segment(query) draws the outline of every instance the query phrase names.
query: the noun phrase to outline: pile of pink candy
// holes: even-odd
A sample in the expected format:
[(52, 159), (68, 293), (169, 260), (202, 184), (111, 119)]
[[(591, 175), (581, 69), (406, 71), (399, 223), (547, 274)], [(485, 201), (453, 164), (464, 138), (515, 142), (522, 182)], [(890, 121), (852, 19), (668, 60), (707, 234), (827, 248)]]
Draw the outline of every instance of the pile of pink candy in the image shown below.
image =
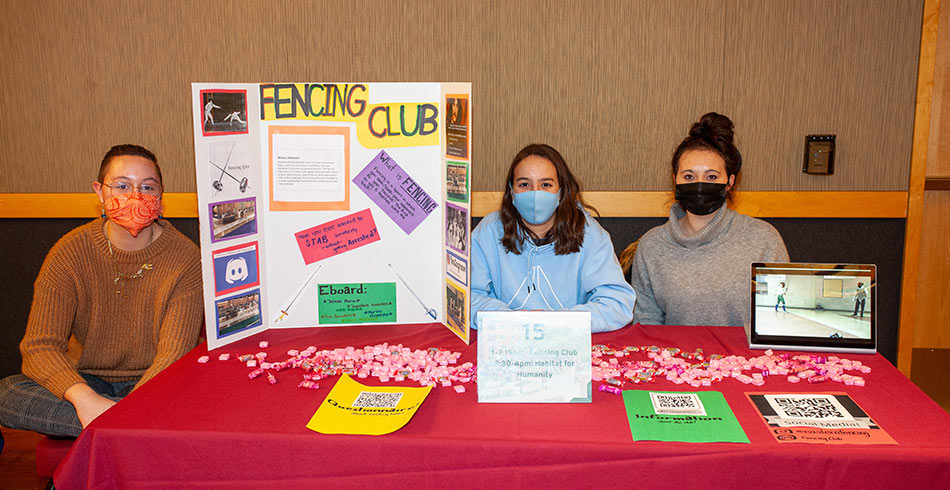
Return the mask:
[[(821, 383), (829, 380), (855, 386), (865, 386), (864, 377), (844, 373), (846, 371), (856, 371), (865, 374), (872, 370), (860, 362), (831, 356), (775, 354), (772, 350), (765, 351), (764, 355), (747, 359), (741, 356), (712, 354), (707, 357), (700, 348), (691, 353), (672, 347), (662, 348), (655, 346), (628, 346), (618, 350), (601, 344), (592, 346), (592, 380), (604, 382), (598, 390), (618, 394), (626, 382), (639, 383), (652, 383), (659, 375), (676, 384), (688, 384), (693, 387), (709, 386), (730, 377), (742, 383), (762, 386), (770, 376), (786, 376), (787, 382), (796, 383), (806, 379), (809, 383)], [(645, 353), (649, 360), (624, 360), (633, 353)], [(758, 370), (750, 375), (743, 372)]]
[[(309, 389), (319, 389), (317, 381), (333, 376), (346, 374), (363, 379), (375, 376), (380, 382), (412, 380), (423, 386), (435, 386), (452, 387), (458, 394), (466, 391), (462, 384), (476, 381), (477, 375), (474, 363), (468, 362), (455, 366), (462, 353), (432, 348), (414, 351), (401, 345), (391, 345), (385, 343), (358, 349), (350, 347), (318, 351), (314, 345), (301, 351), (289, 350), (287, 359), (279, 362), (266, 362), (267, 352), (237, 356), (238, 360), (255, 369), (247, 374), (251, 380), (265, 374), (269, 384), (277, 384), (277, 377), (273, 374), (284, 370), (301, 369), (303, 379), (297, 387)], [(198, 358), (198, 363), (206, 363), (211, 359), (208, 355)], [(227, 361), (231, 356), (227, 353), (218, 356), (218, 360)], [(258, 346), (263, 349), (268, 347), (268, 342), (262, 341)]]

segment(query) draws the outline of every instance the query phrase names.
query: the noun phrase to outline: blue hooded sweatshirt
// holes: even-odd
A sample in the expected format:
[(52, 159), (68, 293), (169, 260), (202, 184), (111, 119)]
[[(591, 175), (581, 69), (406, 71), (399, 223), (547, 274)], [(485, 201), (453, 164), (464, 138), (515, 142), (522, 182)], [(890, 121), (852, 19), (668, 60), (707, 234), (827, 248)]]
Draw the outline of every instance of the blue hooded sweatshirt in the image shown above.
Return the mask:
[(473, 326), (477, 328), (477, 312), (481, 310), (568, 310), (591, 311), (591, 332), (601, 332), (619, 329), (631, 322), (636, 296), (634, 290), (625, 280), (608, 233), (587, 213), (584, 240), (578, 252), (565, 255), (555, 255), (554, 242), (537, 247), (531, 239), (525, 239), (521, 254), (513, 254), (506, 251), (500, 241), (504, 234), (502, 222), (498, 213), (494, 212), (484, 218), (472, 233), (471, 315)]

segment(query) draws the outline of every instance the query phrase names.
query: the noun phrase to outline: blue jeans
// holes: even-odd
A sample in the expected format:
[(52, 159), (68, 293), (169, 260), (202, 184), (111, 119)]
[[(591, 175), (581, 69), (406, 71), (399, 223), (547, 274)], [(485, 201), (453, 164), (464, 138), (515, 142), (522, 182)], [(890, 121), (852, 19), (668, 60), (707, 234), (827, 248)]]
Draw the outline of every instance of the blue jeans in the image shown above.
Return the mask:
[[(0, 380), (0, 425), (13, 429), (33, 431), (52, 436), (67, 437), (77, 437), (83, 428), (74, 407), (71, 403), (54, 395), (32, 379), (22, 374), (16, 374)], [(115, 382), (109, 382), (90, 374), (80, 373), (88, 385), (101, 396), (117, 401), (128, 395), (138, 380)]]

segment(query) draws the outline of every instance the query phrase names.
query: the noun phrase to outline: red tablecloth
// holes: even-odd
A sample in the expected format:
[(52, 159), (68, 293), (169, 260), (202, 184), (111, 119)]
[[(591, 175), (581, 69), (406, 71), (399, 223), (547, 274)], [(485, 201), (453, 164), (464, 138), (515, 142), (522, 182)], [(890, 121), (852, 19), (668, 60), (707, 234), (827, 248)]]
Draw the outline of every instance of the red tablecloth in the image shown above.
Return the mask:
[[(57, 488), (374, 488), (509, 488), (672, 487), (726, 485), (738, 487), (827, 488), (946, 488), (950, 483), (950, 416), (879, 355), (844, 355), (873, 367), (864, 388), (835, 383), (794, 385), (777, 376), (758, 388), (727, 379), (708, 388), (722, 392), (752, 444), (633, 442), (620, 396), (594, 391), (592, 404), (479, 404), (474, 384), (463, 394), (444, 388), (435, 388), (411, 422), (397, 432), (383, 436), (323, 435), (304, 428), (336, 380), (323, 380), (321, 390), (297, 389), (300, 370), (281, 371), (276, 386), (261, 378), (249, 380), (243, 363), (217, 361), (218, 353), (256, 353), (259, 340), (268, 340), (271, 359), (283, 359), (287, 349), (357, 347), (385, 342), (417, 348), (439, 347), (464, 353), (460, 362), (476, 360), (476, 345), (465, 346), (440, 324), (272, 330), (214, 351), (208, 365), (195, 362), (206, 350), (201, 345), (94, 421), (81, 435), (54, 477)], [(745, 395), (749, 391), (813, 392), (845, 391), (900, 444), (895, 446), (777, 444)], [(594, 335), (593, 342), (615, 345), (653, 345), (751, 357), (762, 353), (747, 350), (744, 329), (727, 327), (668, 327), (630, 326), (618, 331)], [(661, 379), (649, 387), (660, 390), (696, 391)]]

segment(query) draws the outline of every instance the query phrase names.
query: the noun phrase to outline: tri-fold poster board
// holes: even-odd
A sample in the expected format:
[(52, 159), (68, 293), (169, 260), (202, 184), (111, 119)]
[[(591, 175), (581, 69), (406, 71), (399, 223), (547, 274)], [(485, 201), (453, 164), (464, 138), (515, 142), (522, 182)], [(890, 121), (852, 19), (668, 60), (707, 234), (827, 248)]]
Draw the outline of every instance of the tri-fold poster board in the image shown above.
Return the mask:
[(192, 85), (196, 170), (204, 291), (206, 334), (210, 350), (270, 328), (289, 327), (345, 327), (378, 323), (399, 324), (441, 322), (468, 344), (470, 327), (471, 96), (469, 83), (200, 83)]

